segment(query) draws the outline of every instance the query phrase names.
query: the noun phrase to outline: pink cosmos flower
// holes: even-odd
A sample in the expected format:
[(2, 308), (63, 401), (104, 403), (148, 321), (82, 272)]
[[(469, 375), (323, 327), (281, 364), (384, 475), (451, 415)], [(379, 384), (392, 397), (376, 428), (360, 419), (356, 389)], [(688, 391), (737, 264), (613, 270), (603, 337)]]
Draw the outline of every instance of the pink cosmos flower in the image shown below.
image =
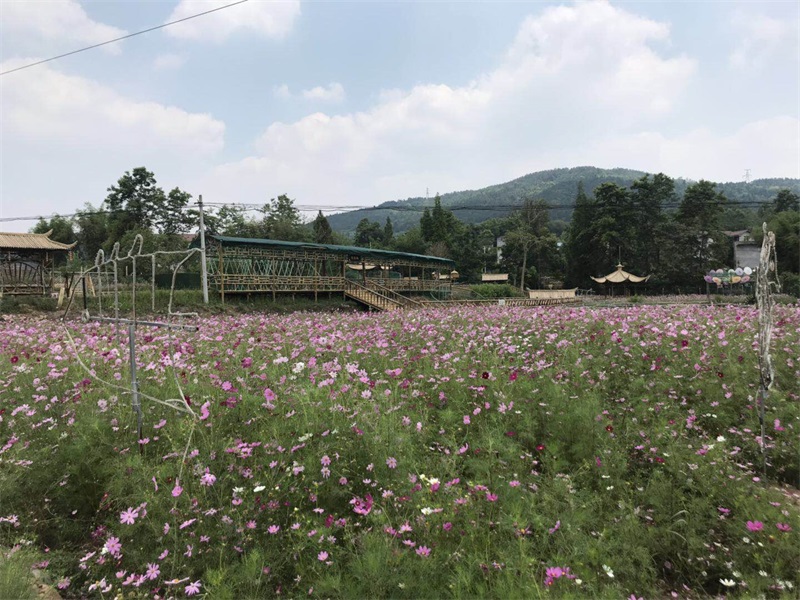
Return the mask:
[(277, 534), (280, 529), (280, 525), (270, 525), (268, 529), (268, 533), (273, 534), (271, 535)]
[(370, 494), (366, 494), (364, 498), (356, 497), (351, 500), (350, 504), (354, 505), (353, 511), (358, 514), (366, 516), (371, 512), (374, 503), (373, 498)]
[(104, 546), (108, 553), (114, 556), (118, 555), (122, 547), (119, 538), (115, 537), (110, 537), (106, 542)]
[(179, 480), (176, 480), (176, 484), (172, 491), (172, 497), (176, 497), (180, 496), (183, 490), (183, 489), (180, 485)]
[(319, 561), (325, 561), (327, 560), (329, 555), (328, 552), (324, 551), (320, 551), (317, 557)]
[(789, 524), (781, 523), (776, 523), (776, 527), (781, 531), (786, 532), (788, 532), (792, 530), (792, 528)]
[(426, 546), (421, 546), (415, 550), (416, 554), (420, 556), (427, 557), (430, 555), (431, 549)]
[(154, 580), (158, 578), (160, 571), (158, 564), (154, 563), (148, 563), (146, 572), (145, 577), (150, 580)]
[(216, 476), (211, 473), (207, 470), (201, 478), (201, 485), (209, 487), (213, 486), (217, 479)]
[(764, 526), (763, 522), (757, 521), (747, 521), (746, 525), (748, 530), (752, 532), (757, 532), (762, 530)]
[(184, 590), (187, 596), (191, 596), (196, 594), (200, 592), (201, 585), (200, 580), (191, 583), (186, 586)]
[(388, 457), (390, 458), (387, 458), (386, 463), (387, 467), (391, 469), (395, 469), (397, 466), (397, 462), (396, 458), (392, 457)]
[(548, 530), (549, 534), (553, 534), (558, 530), (560, 529), (560, 524), (561, 526), (560, 520), (557, 520), (557, 521), (554, 527)]
[(138, 510), (133, 509), (133, 507), (129, 507), (127, 510), (122, 512), (120, 516), (120, 522), (123, 524), (134, 524), (139, 515)]

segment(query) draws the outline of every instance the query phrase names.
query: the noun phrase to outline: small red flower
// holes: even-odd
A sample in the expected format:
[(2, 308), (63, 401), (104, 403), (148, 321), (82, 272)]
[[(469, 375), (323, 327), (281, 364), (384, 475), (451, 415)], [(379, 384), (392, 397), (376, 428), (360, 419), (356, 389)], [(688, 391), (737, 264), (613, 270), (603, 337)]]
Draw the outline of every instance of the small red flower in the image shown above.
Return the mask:
[(484, 379), (489, 379), (490, 376), (489, 372), (484, 371), (481, 376)]
[(536, 450), (540, 452), (544, 450), (546, 445), (540, 444), (536, 446)]
[(10, 358), (12, 364), (16, 364), (19, 360), (18, 356), (14, 356)]
[(605, 428), (606, 431), (610, 433), (611, 431), (612, 433), (614, 429), (612, 425), (607, 425)]
[(723, 377), (724, 379), (724, 373), (720, 371), (721, 372), (717, 372), (717, 376), (722, 379)]
[(689, 344), (688, 340), (682, 340), (681, 345), (684, 348), (688, 346)]

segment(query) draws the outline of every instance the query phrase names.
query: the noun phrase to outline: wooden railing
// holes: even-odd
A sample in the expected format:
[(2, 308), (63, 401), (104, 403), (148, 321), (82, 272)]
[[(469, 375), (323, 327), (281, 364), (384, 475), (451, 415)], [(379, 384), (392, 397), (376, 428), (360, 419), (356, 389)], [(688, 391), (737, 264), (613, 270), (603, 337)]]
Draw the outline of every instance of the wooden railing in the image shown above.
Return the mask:
[(425, 300), (421, 302), (426, 306), (437, 306), (468, 305), (490, 305), (513, 306), (549, 306), (566, 304), (578, 302), (579, 298), (561, 298), (541, 299), (519, 298), (501, 298), (499, 299), (473, 299), (451, 300)]
[(354, 282), (348, 280), (345, 290), (346, 295), (368, 306), (373, 309), (385, 311), (397, 310), (403, 308), (403, 304), (399, 301), (394, 299), (375, 290)]
[(394, 300), (407, 308), (423, 308), (423, 303), (416, 299), (405, 296), (383, 285), (384, 280), (368, 279), (366, 286), (377, 291), (381, 294)]

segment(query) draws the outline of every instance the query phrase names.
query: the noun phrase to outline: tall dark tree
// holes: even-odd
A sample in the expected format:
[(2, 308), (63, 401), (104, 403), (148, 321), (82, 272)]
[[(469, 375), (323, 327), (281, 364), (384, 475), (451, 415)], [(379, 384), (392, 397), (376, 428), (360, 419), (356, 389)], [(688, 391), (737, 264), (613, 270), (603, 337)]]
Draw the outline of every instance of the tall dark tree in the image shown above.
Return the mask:
[(415, 227), (395, 237), (392, 246), (393, 249), (400, 252), (419, 254), (424, 254), (426, 251), (426, 245), (419, 227)]
[(383, 229), (383, 242), (384, 246), (388, 247), (392, 244), (394, 236), (394, 231), (392, 222), (390, 217), (388, 215)]
[[(520, 253), (519, 262), (519, 288), (524, 291), (526, 284), (526, 280), (530, 259), (539, 239), (549, 233), (546, 227), (548, 219), (548, 207), (543, 200), (526, 200), (521, 209), (512, 215), (512, 229), (505, 235), (506, 245), (510, 248), (518, 248)], [(511, 259), (510, 254), (506, 257)]]
[(634, 211), (632, 199), (628, 189), (613, 183), (604, 183), (597, 187), (594, 192), (596, 211), (592, 226), (593, 236), (600, 254), (600, 268), (605, 269), (610, 269), (621, 260), (628, 264), (631, 258), (635, 256), (636, 249), (634, 243), (635, 238)]
[(286, 195), (282, 194), (265, 205), (262, 211), (264, 213), (263, 224), (268, 234), (266, 237), (277, 240), (292, 241), (305, 241), (307, 235), (300, 212), (294, 205), (294, 201)]
[(364, 247), (381, 247), (383, 239), (383, 230), (379, 224), (364, 217), (358, 224), (355, 233), (354, 242), (357, 246)]
[(565, 251), (567, 264), (566, 281), (567, 285), (573, 287), (588, 287), (591, 283), (590, 276), (599, 275), (599, 267), (597, 251), (594, 245), (593, 226), (595, 215), (595, 202), (585, 194), (583, 182), (579, 182), (572, 219), (566, 233)]
[(425, 207), (422, 215), (420, 219), (420, 232), (422, 239), (426, 242), (433, 240), (434, 236), (433, 221), (429, 208)]
[(633, 182), (631, 186), (632, 216), (631, 234), (633, 238), (631, 255), (625, 258), (632, 271), (642, 274), (651, 274), (658, 270), (661, 260), (660, 250), (663, 246), (663, 231), (667, 218), (663, 207), (672, 205), (675, 201), (675, 181), (661, 172), (651, 178), (648, 174)]
[(333, 243), (333, 231), (327, 219), (320, 210), (317, 216), (313, 222), (313, 227), (312, 225), (314, 241), (321, 244), (329, 244)]
[(77, 211), (74, 220), (78, 230), (77, 235), (79, 254), (82, 260), (93, 264), (99, 250), (102, 249), (109, 237), (109, 216), (107, 212), (97, 209), (87, 202), (82, 210)]
[(789, 189), (781, 189), (772, 203), (772, 206), (775, 213), (779, 213), (789, 211), (800, 211), (800, 196)]
[(168, 195), (158, 186), (154, 174), (143, 167), (138, 167), (120, 177), (117, 184), (108, 188), (108, 194), (105, 200), (105, 205), (109, 211), (109, 234), (112, 242), (131, 230), (156, 230), (162, 233), (175, 233), (185, 230), (188, 223), (184, 211), (192, 195), (175, 187)]
[(713, 267), (715, 262), (723, 262), (729, 253), (730, 240), (720, 231), (719, 218), (727, 202), (725, 196), (716, 190), (715, 183), (702, 180), (687, 187), (676, 215), (676, 220), (680, 227), (683, 240), (683, 261), (687, 275), (697, 278), (702, 276), (708, 269)]
[(41, 218), (31, 230), (32, 233), (42, 234), (52, 231), (50, 239), (61, 243), (70, 244), (77, 240), (72, 221), (59, 215), (55, 215), (50, 219)]

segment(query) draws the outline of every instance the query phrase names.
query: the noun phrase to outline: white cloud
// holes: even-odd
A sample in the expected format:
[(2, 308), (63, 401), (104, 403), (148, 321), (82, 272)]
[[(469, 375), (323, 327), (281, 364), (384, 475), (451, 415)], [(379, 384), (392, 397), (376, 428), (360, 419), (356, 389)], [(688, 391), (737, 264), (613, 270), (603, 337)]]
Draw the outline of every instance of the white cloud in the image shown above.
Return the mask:
[(273, 87), (273, 96), (282, 100), (289, 100), (298, 97), (310, 101), (319, 101), (329, 103), (340, 103), (344, 101), (346, 94), (343, 86), (337, 82), (333, 82), (326, 86), (318, 86), (308, 89), (302, 91), (296, 95), (291, 92), (287, 84), (281, 84)]
[(302, 94), (303, 98), (310, 100), (318, 100), (335, 103), (342, 102), (345, 98), (345, 91), (342, 85), (337, 82), (333, 82), (326, 87), (322, 86), (317, 86), (311, 89), (303, 90)]
[(287, 84), (286, 83), (273, 87), (273, 96), (279, 99), (288, 100), (292, 98), (292, 95)]
[(154, 68), (158, 70), (171, 70), (178, 69), (186, 63), (186, 57), (180, 54), (166, 53), (167, 54), (162, 54), (156, 57), (153, 63)]
[[(104, 145), (102, 150), (158, 146), (192, 154), (204, 154), (216, 152), (223, 147), (224, 124), (208, 115), (189, 113), (181, 109), (152, 102), (133, 101), (100, 84), (82, 77), (66, 75), (44, 65), (35, 69), (15, 74), (13, 85), (2, 86), (1, 96), (3, 109), (0, 113), (0, 123), (4, 136), (12, 136), (22, 142), (34, 141), (82, 145)], [(19, 59), (2, 63), (3, 70), (14, 68), (25, 61)]]
[[(38, 1), (2, 1), (2, 20), (0, 20), (0, 30), (8, 43), (12, 45), (15, 54), (52, 52), (74, 49), (67, 46), (93, 45), (126, 35), (125, 30), (97, 22), (91, 19), (76, 0), (60, 0)], [(121, 52), (119, 44), (111, 44), (103, 47), (105, 51), (113, 53)]]
[[(647, 125), (669, 113), (694, 77), (696, 62), (684, 56), (667, 57), (653, 46), (670, 41), (667, 25), (643, 18), (601, 1), (543, 10), (539, 16), (526, 19), (499, 67), (460, 87), (437, 84), (418, 85), (412, 89), (385, 91), (370, 110), (342, 115), (312, 114), (292, 123), (272, 123), (256, 141), (257, 155), (217, 168), (204, 183), (224, 189), (235, 185), (246, 198), (259, 197), (266, 182), (307, 202), (338, 201), (371, 203), (424, 193), (425, 186), (444, 191), (490, 184), (531, 171), (534, 164), (543, 167), (563, 166), (549, 159), (562, 149), (580, 147), (588, 137), (605, 134), (610, 127), (627, 132)], [(289, 94), (288, 86), (279, 87), (278, 94)]]
[[(623, 163), (626, 167), (652, 171), (660, 171), (674, 176), (697, 180), (704, 179), (719, 181), (740, 180), (746, 169), (750, 169), (752, 178), (792, 177), (800, 179), (800, 122), (797, 118), (785, 116), (754, 121), (746, 124), (728, 135), (717, 135), (705, 128), (695, 129), (684, 134), (670, 137), (661, 133), (649, 131), (620, 137), (613, 137), (599, 141), (586, 150), (577, 152), (585, 160), (602, 156), (605, 160), (603, 166), (617, 166)], [(731, 177), (732, 170), (741, 177)]]
[[(300, 14), (300, 0), (265, 1), (255, 0), (171, 26), (165, 30), (169, 36), (181, 39), (204, 41), (221, 42), (238, 32), (247, 31), (269, 38), (280, 39), (284, 37), (291, 31), (295, 20)], [(181, 0), (166, 21), (174, 21), (229, 4), (231, 0)]]
[(731, 22), (738, 44), (731, 53), (729, 61), (732, 68), (757, 68), (765, 66), (771, 58), (780, 53), (798, 59), (798, 35), (800, 31), (797, 19), (780, 19), (761, 14), (753, 14), (738, 10), (732, 14)]
[[(13, 83), (0, 87), (0, 153), (3, 157), (0, 184), (0, 213), (3, 208), (15, 215), (48, 214), (54, 210), (69, 213), (86, 201), (97, 205), (104, 199), (106, 188), (126, 171), (144, 165), (154, 171), (165, 188), (178, 185), (184, 189), (187, 181), (209, 167), (224, 144), (225, 124), (207, 114), (191, 113), (179, 108), (150, 101), (131, 100), (111, 89), (88, 79), (63, 74), (46, 65), (13, 74)], [(17, 67), (27, 61), (17, 59), (1, 63), (2, 70)]]

